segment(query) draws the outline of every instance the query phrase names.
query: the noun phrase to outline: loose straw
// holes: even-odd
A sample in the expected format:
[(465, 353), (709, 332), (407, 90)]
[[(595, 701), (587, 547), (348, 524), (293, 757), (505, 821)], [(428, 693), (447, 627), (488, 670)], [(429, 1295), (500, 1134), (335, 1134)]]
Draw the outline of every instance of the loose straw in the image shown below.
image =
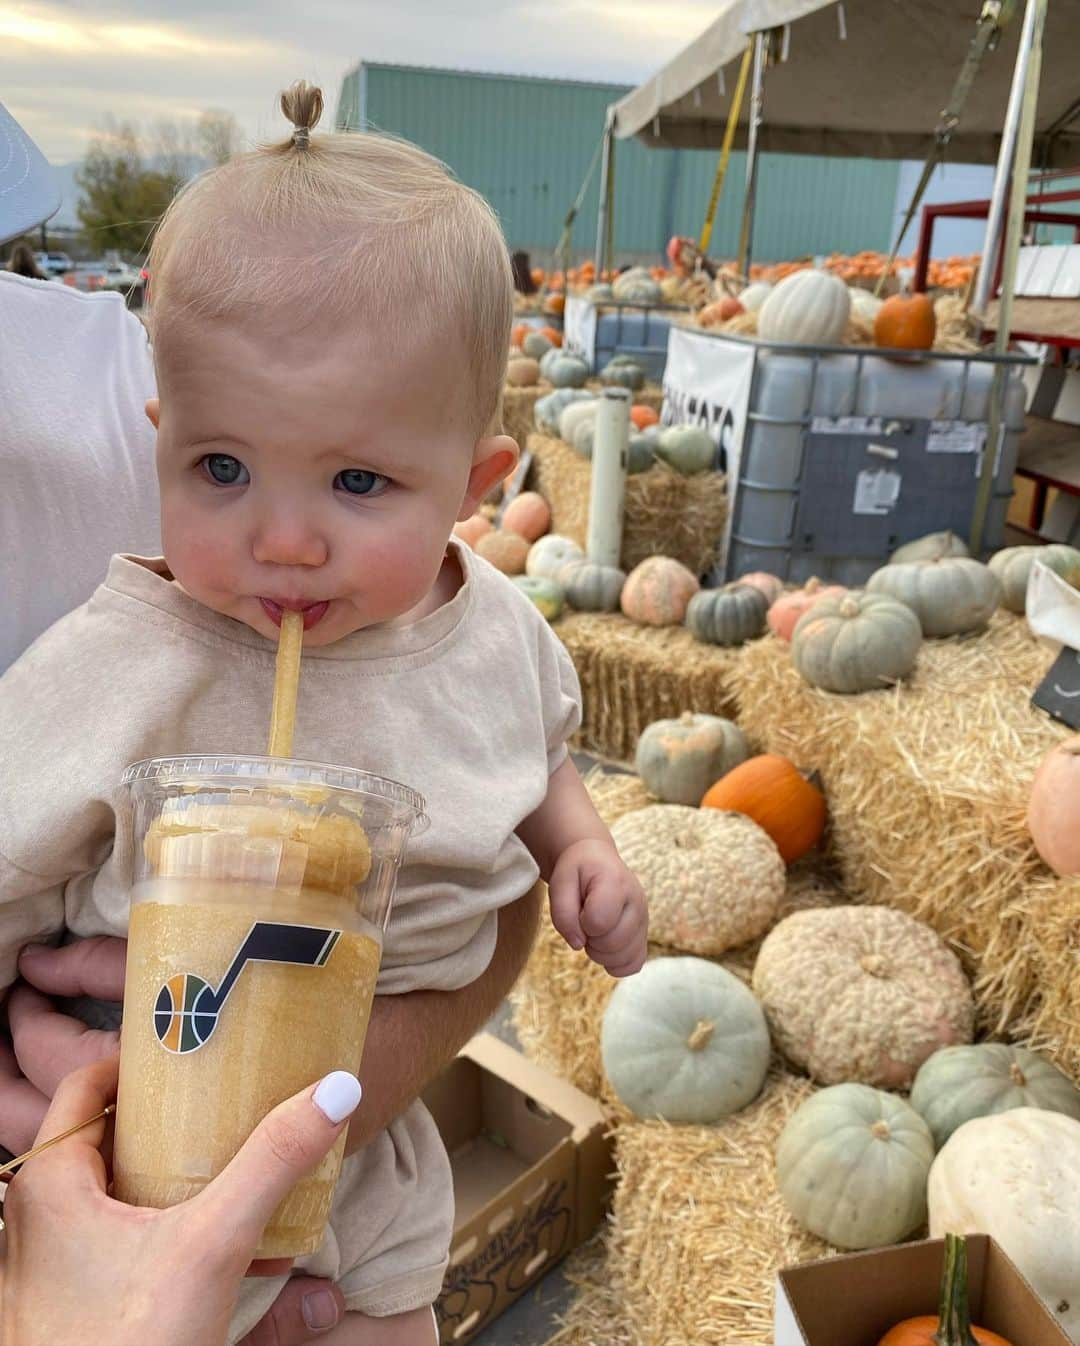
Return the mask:
[(303, 613), (298, 611), (283, 610), (275, 671), (275, 680), (267, 755), (273, 757), (290, 757), (292, 753), (303, 636)]

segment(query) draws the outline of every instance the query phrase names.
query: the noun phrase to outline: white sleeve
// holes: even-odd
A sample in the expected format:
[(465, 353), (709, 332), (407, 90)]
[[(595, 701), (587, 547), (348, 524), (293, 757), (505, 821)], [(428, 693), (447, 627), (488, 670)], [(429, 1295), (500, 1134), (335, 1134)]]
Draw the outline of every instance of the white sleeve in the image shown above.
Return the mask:
[(568, 754), (567, 742), (579, 729), (582, 719), (582, 698), (578, 676), (566, 648), (549, 629), (540, 651), (540, 697), (547, 750), (549, 775), (562, 765)]

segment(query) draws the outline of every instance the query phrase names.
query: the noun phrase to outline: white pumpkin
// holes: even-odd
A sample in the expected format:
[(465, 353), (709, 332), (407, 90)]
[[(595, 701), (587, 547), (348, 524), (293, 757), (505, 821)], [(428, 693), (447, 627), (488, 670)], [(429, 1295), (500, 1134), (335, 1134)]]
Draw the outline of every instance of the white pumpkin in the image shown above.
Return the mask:
[(618, 1098), (639, 1118), (661, 1118), (672, 1123), (707, 1124), (745, 1108), (760, 1092), (769, 1066), (770, 1042), (764, 1015), (749, 989), (729, 971), (702, 959), (687, 957), (651, 959), (640, 972), (617, 983), (604, 1013), (600, 1047), (605, 1071)]
[(560, 414), (558, 420), (558, 433), (563, 440), (569, 443), (573, 443), (576, 429), (579, 425), (594, 422), (599, 408), (599, 401), (594, 399), (581, 401), (569, 404)]
[(853, 285), (850, 289), (851, 315), (869, 323), (873, 323), (884, 301), (876, 296), (870, 291)]
[(920, 1227), (926, 1216), (926, 1181), (934, 1155), (933, 1140), (925, 1121), (906, 1103), (894, 1095), (859, 1084), (842, 1084), (820, 1091), (803, 1103), (788, 1121), (779, 1139), (776, 1158), (778, 1187), (787, 1207), (803, 1227), (837, 1247), (857, 1251), (897, 1243)]
[(939, 1047), (971, 1041), (974, 1017), (973, 995), (959, 962), (934, 930), (904, 913), (885, 907), (848, 905), (794, 912), (767, 935), (753, 970), (753, 988), (765, 1010), (778, 1047), (795, 1064), (826, 1085), (854, 1081), (885, 1088), (908, 1088), (922, 1062)]
[(836, 277), (824, 271), (809, 269), (793, 273), (778, 283), (762, 305), (758, 317), (758, 334), (763, 340), (814, 345), (838, 345), (842, 340), (850, 314), (850, 293), (847, 286)]
[(921, 536), (899, 546), (889, 557), (890, 564), (903, 564), (918, 561), (936, 561), (946, 557), (965, 557), (971, 555), (965, 542), (952, 531), (947, 530)]
[(1044, 1301), (1074, 1343), (1080, 1343), (1080, 1122), (1058, 1112), (1021, 1108), (965, 1122), (948, 1140), (931, 1167), (927, 1191), (931, 1237), (941, 1237), (945, 1232), (984, 1233), (992, 1236)]
[(550, 533), (533, 543), (527, 555), (525, 570), (529, 576), (556, 580), (561, 569), (571, 562), (585, 559), (584, 551), (574, 540), (558, 534)]
[(737, 297), (745, 312), (758, 312), (774, 288), (767, 282), (756, 282), (747, 286)]

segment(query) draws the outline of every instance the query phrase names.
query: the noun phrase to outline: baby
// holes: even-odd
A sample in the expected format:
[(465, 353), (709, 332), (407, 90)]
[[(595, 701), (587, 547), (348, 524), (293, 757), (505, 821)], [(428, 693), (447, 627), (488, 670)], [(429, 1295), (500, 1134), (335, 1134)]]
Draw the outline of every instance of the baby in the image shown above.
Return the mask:
[[(146, 405), (156, 430), (164, 559), (116, 557), (91, 601), (53, 626), (0, 681), (0, 736), (7, 758), (0, 780), (0, 987), (12, 983), (19, 947), (69, 929), (78, 935), (125, 933), (133, 855), (129, 806), (118, 783), (124, 766), (147, 757), (213, 750), (243, 754), (263, 751), (282, 611), (304, 613), (305, 655), (295, 739), (297, 756), (352, 765), (414, 785), (425, 795), (432, 826), (411, 845), (386, 936), (378, 994), (463, 987), (484, 971), (494, 946), (498, 909), (547, 880), (553, 921), (566, 940), (618, 977), (636, 972), (645, 960), (646, 914), (642, 889), (621, 861), (566, 751), (581, 714), (574, 667), (542, 618), (508, 580), (450, 536), (515, 465), (518, 448), (496, 425), (512, 320), (512, 271), (497, 221), (483, 200), (415, 146), (373, 134), (311, 135), (323, 107), (320, 91), (299, 83), (281, 98), (291, 138), (240, 156), (189, 184), (169, 209), (151, 249), (152, 331), (159, 396)], [(449, 1164), (430, 1116), (417, 1102), (372, 1143), (346, 1159), (323, 1246), (305, 1267), (340, 1283), (349, 1313), (325, 1340), (335, 1346), (433, 1346), (433, 1305), (444, 1274), (453, 1219)], [(265, 1313), (282, 1281), (248, 1280), (231, 1331), (235, 1342)]]

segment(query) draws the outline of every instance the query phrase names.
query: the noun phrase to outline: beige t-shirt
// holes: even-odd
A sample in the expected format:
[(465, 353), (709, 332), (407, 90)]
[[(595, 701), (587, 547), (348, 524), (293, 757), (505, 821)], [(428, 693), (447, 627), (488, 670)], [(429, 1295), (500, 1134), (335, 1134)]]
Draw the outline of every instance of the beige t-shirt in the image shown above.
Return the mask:
[[(474, 980), (490, 961), (496, 934), (496, 910), (529, 891), (538, 868), (514, 830), (545, 800), (549, 774), (566, 758), (566, 740), (580, 722), (580, 691), (570, 657), (534, 607), (500, 572), (453, 540), (465, 582), (451, 601), (411, 625), (372, 627), (303, 656), (294, 750), (297, 757), (358, 767), (406, 783), (424, 795), (432, 825), (409, 846), (385, 940), (378, 993), (458, 988)], [(18, 948), (68, 929), (78, 935), (126, 933), (133, 853), (130, 813), (119, 776), (127, 765), (143, 758), (197, 752), (257, 754), (265, 751), (277, 647), (250, 628), (202, 606), (171, 582), (161, 561), (117, 556), (91, 600), (52, 626), (0, 680), (0, 988), (13, 982)]]

